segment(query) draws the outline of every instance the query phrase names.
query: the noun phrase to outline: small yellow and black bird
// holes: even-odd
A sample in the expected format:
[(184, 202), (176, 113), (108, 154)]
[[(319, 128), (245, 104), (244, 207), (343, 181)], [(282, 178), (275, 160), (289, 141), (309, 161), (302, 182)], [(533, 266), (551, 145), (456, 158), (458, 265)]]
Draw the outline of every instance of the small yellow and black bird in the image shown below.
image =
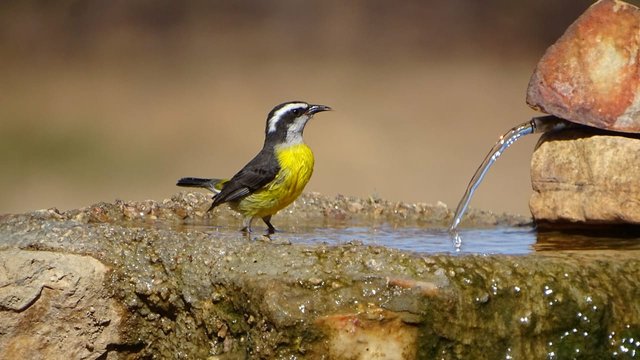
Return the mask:
[(276, 231), (270, 220), (273, 215), (293, 202), (302, 192), (313, 172), (314, 158), (312, 151), (303, 141), (303, 131), (307, 123), (316, 113), (332, 109), (326, 105), (313, 105), (300, 101), (293, 101), (278, 105), (268, 114), (263, 149), (231, 179), (209, 179), (188, 177), (178, 180), (177, 186), (205, 188), (215, 193), (212, 204), (208, 211), (223, 203), (227, 203), (244, 217), (242, 231), (251, 232), (252, 219), (261, 218), (268, 227), (268, 233), (272, 234)]

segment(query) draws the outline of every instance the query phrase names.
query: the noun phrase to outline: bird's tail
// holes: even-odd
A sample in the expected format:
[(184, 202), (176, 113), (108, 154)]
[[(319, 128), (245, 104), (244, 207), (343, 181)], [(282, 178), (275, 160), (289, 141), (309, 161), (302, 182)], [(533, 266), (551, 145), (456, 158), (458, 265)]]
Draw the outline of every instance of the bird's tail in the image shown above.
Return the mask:
[(228, 180), (220, 179), (212, 179), (189, 177), (178, 179), (177, 186), (185, 187), (189, 187), (204, 188), (209, 190), (216, 194), (220, 192), (225, 184)]

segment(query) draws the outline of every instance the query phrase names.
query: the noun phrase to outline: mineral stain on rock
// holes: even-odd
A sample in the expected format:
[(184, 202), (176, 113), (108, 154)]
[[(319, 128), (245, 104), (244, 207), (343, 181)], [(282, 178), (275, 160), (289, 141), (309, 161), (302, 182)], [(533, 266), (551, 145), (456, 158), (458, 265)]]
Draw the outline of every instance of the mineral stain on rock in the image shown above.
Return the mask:
[(327, 344), (330, 358), (360, 359), (415, 359), (417, 350), (416, 346), (418, 327), (413, 324), (405, 322), (401, 317), (402, 313), (391, 312), (379, 308), (352, 314), (343, 314), (331, 315), (319, 318), (316, 323), (326, 328)]
[[(0, 217), (0, 255), (4, 264), (18, 252), (37, 259), (45, 253), (60, 255), (55, 266), (63, 269), (72, 258), (99, 264), (107, 270), (96, 277), (88, 271), (79, 271), (75, 287), (88, 289), (94, 304), (112, 304), (110, 312), (96, 306), (72, 312), (81, 323), (57, 319), (48, 322), (70, 326), (73, 334), (94, 334), (89, 337), (64, 337), (55, 342), (42, 341), (37, 349), (43, 354), (57, 347), (80, 358), (186, 358), (235, 359), (240, 358), (337, 359), (382, 358), (413, 359), (443, 358), (447, 359), (544, 358), (555, 354), (558, 358), (578, 352), (596, 357), (610, 357), (624, 350), (639, 351), (632, 339), (640, 338), (640, 310), (635, 304), (640, 295), (637, 285), (640, 267), (638, 251), (547, 251), (520, 256), (478, 254), (461, 256), (412, 252), (354, 242), (334, 245), (286, 243), (246, 237), (235, 231), (240, 219), (226, 208), (207, 215), (208, 197), (201, 194), (182, 193), (162, 202), (127, 202), (105, 203), (66, 212), (49, 210)], [(399, 227), (421, 224), (445, 228), (452, 215), (446, 207), (395, 203), (375, 199), (333, 198), (306, 194), (277, 220), (287, 229), (297, 229), (307, 222), (338, 230), (346, 222), (369, 224), (373, 220)], [(49, 308), (43, 295), (27, 302), (32, 305), (21, 312), (6, 306), (0, 309), (0, 317), (13, 316), (24, 324), (38, 325), (23, 319), (29, 308)], [(12, 298), (21, 271), (11, 269), (3, 279), (3, 299)], [(0, 334), (0, 342), (17, 351), (26, 351), (16, 339), (21, 333), (11, 329)], [(479, 213), (474, 220), (486, 219), (485, 226), (496, 223), (496, 216)], [(501, 223), (517, 222), (515, 218), (504, 216)], [(193, 224), (210, 222), (216, 226), (200, 227)]]

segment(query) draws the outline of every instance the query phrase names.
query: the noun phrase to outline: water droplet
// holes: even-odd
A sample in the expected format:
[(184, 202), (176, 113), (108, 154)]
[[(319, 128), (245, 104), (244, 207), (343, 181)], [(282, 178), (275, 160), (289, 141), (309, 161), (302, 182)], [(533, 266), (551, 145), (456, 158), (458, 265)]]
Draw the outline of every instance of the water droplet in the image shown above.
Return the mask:
[(493, 295), (497, 295), (498, 291), (498, 287), (496, 283), (494, 283), (496, 282), (492, 283), (491, 287), (491, 291)]
[(487, 303), (489, 300), (489, 294), (487, 293), (483, 293), (483, 294), (475, 298), (475, 301), (478, 303)]

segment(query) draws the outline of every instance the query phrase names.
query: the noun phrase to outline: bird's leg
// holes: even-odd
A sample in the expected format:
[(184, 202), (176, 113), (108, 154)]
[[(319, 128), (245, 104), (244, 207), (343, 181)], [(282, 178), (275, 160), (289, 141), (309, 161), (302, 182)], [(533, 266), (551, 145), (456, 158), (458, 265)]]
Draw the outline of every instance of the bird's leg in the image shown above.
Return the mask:
[(243, 227), (241, 230), (241, 232), (248, 234), (252, 232), (251, 225), (253, 218), (254, 217), (248, 216), (243, 219)]
[(274, 234), (276, 231), (275, 227), (271, 224), (270, 220), (272, 216), (270, 215), (263, 217), (262, 219), (268, 227), (268, 234)]

